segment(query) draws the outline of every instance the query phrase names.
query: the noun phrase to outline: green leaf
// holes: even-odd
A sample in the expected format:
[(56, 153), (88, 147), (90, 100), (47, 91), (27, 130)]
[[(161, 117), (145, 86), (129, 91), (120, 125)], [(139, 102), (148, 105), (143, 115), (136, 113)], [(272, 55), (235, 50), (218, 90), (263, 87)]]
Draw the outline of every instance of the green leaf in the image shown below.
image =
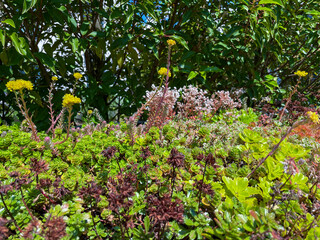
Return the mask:
[(320, 11), (314, 10), (310, 10), (306, 9), (304, 10), (306, 14), (314, 15), (318, 16), (316, 15), (320, 15)]
[(8, 24), (14, 28), (15, 28), (15, 24), (13, 20), (11, 19), (7, 19), (1, 22), (4, 23)]
[(5, 51), (5, 50), (1, 52), (0, 55), (0, 59), (4, 65), (7, 65), (9, 61), (9, 60), (8, 56), (7, 51)]
[(276, 4), (281, 6), (284, 7), (284, 6), (281, 0), (260, 0), (259, 4)]
[(249, 129), (244, 129), (242, 133), (239, 133), (239, 137), (245, 142), (250, 143), (258, 143), (263, 141), (264, 140), (262, 136), (261, 137), (260, 133), (253, 131)]
[[(37, 2), (37, 0), (31, 0), (31, 3), (30, 0), (24, 0), (23, 5), (23, 9), (22, 14), (26, 13), (27, 12), (32, 8), (34, 7)], [(29, 2), (30, 2), (30, 4), (26, 3)]]
[(80, 44), (78, 39), (76, 38), (72, 38), (74, 39), (71, 39), (70, 43), (72, 47), (72, 50), (74, 53), (78, 51), (79, 45)]
[(206, 79), (207, 72), (203, 71), (200, 72), (201, 76), (201, 78), (202, 76), (205, 81)]
[(144, 219), (144, 223), (146, 235), (149, 231), (150, 227), (150, 220), (149, 216), (146, 216)]
[(196, 238), (196, 231), (194, 230), (192, 230), (189, 235), (189, 239), (192, 240)]
[(134, 13), (134, 11), (132, 5), (129, 5), (127, 10), (126, 11), (126, 19), (124, 23), (125, 24), (126, 24), (132, 20)]
[(272, 12), (272, 9), (271, 8), (263, 7), (258, 7), (257, 10), (265, 11)]
[(244, 178), (238, 177), (234, 179), (232, 179), (228, 177), (223, 176), (223, 178), (222, 179), (228, 189), (240, 202), (244, 202), (246, 199), (247, 198), (259, 192), (258, 190), (252, 187), (248, 187), (248, 184), (249, 182), (247, 178)]
[(188, 79), (186, 80), (190, 80), (196, 77), (199, 73), (194, 71), (191, 71), (188, 76)]
[(19, 39), (18, 36), (18, 35), (15, 31), (14, 33), (10, 35), (10, 37), (14, 46), (17, 51), (18, 52), (22, 55), (26, 55), (27, 53), (25, 49), (26, 43), (24, 39), (25, 38), (20, 37)]
[(181, 37), (176, 35), (173, 35), (169, 37), (175, 40), (188, 50), (189, 50), (189, 48), (187, 42)]
[(70, 25), (75, 29), (77, 29), (77, 24), (76, 20), (72, 17), (68, 16), (68, 22), (72, 24)]
[(190, 220), (192, 219), (186, 218), (185, 217), (184, 222), (187, 226), (194, 226), (194, 221)]
[(291, 179), (293, 187), (294, 185), (297, 189), (298, 188), (307, 192), (308, 190), (308, 188), (306, 184), (308, 181), (308, 177), (304, 176), (302, 173), (299, 173), (295, 174)]
[(89, 22), (83, 22), (80, 28), (80, 33), (83, 35), (87, 34), (88, 30), (89, 30), (89, 26), (90, 26)]
[(222, 72), (223, 70), (217, 67), (207, 67), (202, 71), (209, 72)]
[(119, 48), (121, 48), (127, 45), (127, 43), (131, 40), (132, 36), (133, 35), (127, 34), (129, 35), (125, 35), (123, 38), (119, 38), (114, 41), (111, 45), (110, 48), (111, 50)]
[(55, 73), (56, 73), (55, 68), (55, 62), (53, 58), (48, 55), (44, 53), (40, 53), (42, 52), (38, 53), (34, 53), (34, 56), (38, 58), (42, 63), (48, 67)]
[(282, 163), (276, 163), (272, 157), (270, 157), (265, 161), (265, 165), (267, 166), (268, 171), (268, 175), (267, 177), (269, 181), (273, 181), (275, 179), (280, 178), (283, 174), (283, 167)]
[(5, 46), (5, 30), (4, 32), (1, 28), (0, 31), (0, 39), (2, 46)]

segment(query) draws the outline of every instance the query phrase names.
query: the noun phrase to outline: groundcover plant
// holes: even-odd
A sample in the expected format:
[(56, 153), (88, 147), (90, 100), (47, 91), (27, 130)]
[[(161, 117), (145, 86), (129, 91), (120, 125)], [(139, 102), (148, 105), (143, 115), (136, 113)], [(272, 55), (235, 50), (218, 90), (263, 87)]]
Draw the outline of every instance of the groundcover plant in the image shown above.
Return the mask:
[[(250, 108), (238, 110), (241, 105), (237, 98), (232, 98), (228, 92), (218, 92), (209, 97), (206, 92), (190, 86), (179, 91), (168, 88), (170, 74), (168, 61), (167, 69), (159, 69), (159, 74), (166, 78), (163, 85), (146, 94), (146, 102), (133, 117), (119, 123), (105, 123), (96, 110), (88, 112), (83, 128), (75, 128), (72, 119), (74, 105), (81, 103), (81, 99), (69, 93), (62, 98), (63, 110), (56, 116), (52, 109), (51, 90), (48, 99), (51, 125), (47, 132), (38, 132), (26, 104), (27, 91), (32, 90), (32, 83), (24, 80), (9, 81), (6, 87), (15, 94), (16, 101), (26, 121), (20, 125), (0, 125), (0, 208), (0, 239), (316, 239), (320, 237), (319, 215), (320, 211), (319, 143), (312, 136), (301, 132), (302, 127), (316, 130), (320, 119), (316, 112), (309, 111), (301, 118), (287, 126), (276, 120), (267, 119)], [(147, 124), (136, 126), (137, 120), (144, 110), (150, 111)], [(73, 77), (79, 79), (83, 76), (76, 72)], [(52, 89), (57, 78), (52, 76)], [(178, 104), (178, 112), (170, 111)], [(174, 42), (168, 41), (170, 48)]]

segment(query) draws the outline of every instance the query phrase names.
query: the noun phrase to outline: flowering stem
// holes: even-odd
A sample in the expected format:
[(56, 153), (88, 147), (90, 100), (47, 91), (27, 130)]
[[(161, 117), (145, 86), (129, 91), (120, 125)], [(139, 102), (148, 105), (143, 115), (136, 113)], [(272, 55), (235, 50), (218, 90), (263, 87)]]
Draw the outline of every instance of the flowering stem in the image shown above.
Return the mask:
[(295, 86), (294, 90), (290, 93), (289, 97), (280, 115), (279, 120), (280, 122), (282, 118), (285, 110), (287, 107), (289, 103), (290, 102), (293, 95), (297, 90), (297, 88), (300, 82), (301, 77), (300, 77), (296, 85)]
[[(22, 109), (20, 104), (18, 104), (23, 115), (25, 115), (25, 117), (28, 123), (31, 128), (32, 132), (32, 136), (34, 140), (39, 141), (40, 141), (39, 137), (37, 136), (37, 132), (34, 124), (29, 116), (28, 111), (26, 104), (26, 102), (24, 100), (24, 96), (22, 90), (20, 90), (21, 97), (20, 98), (22, 105), (24, 109), (24, 112)], [(17, 93), (15, 92), (17, 102), (19, 102), (18, 99)]]
[(146, 108), (153, 99), (158, 92), (162, 86), (164, 77), (160, 79), (162, 80), (161, 81), (159, 86), (156, 90), (152, 96), (145, 104), (141, 106), (135, 114), (131, 117), (130, 121), (134, 122), (136, 118), (138, 118), (141, 114)]
[(68, 107), (67, 109), (69, 114), (68, 117), (68, 122), (67, 133), (66, 137), (63, 141), (55, 143), (54, 145), (59, 144), (61, 144), (68, 140), (70, 129), (71, 123), (72, 111), (72, 107)]
[[(165, 85), (164, 87), (163, 94), (159, 102), (158, 107), (155, 112), (152, 119), (151, 120), (146, 129), (146, 133), (150, 129), (157, 116), (162, 108), (163, 102), (165, 98), (166, 93), (168, 88), (169, 80), (169, 70), (171, 62), (170, 63), (171, 51), (171, 46), (169, 46), (167, 62), (167, 69)], [(160, 122), (163, 122), (164, 119), (160, 119), (163, 120)]]
[(53, 96), (52, 92), (54, 87), (54, 83), (52, 82), (51, 82), (48, 95), (48, 100), (49, 106), (48, 106), (50, 113), (50, 117), (51, 125), (47, 132), (47, 133), (51, 130), (53, 135), (51, 136), (54, 138), (55, 138), (54, 127), (56, 121), (54, 121), (54, 116), (53, 105), (52, 100)]
[(63, 108), (60, 112), (56, 119), (52, 122), (52, 124), (49, 129), (48, 129), (46, 133), (49, 133), (50, 129), (51, 130), (53, 134), (53, 139), (55, 136), (55, 132), (54, 134), (55, 127), (54, 127), (63, 114), (65, 110), (65, 108)]

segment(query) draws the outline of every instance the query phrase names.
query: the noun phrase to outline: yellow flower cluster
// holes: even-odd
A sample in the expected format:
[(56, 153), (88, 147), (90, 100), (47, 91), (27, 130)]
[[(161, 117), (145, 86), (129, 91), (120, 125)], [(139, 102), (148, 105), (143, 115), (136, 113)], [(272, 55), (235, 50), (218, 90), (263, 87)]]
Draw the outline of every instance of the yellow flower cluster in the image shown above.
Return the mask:
[(6, 85), (6, 87), (11, 91), (15, 91), (17, 90), (22, 91), (24, 89), (33, 90), (33, 84), (29, 81), (24, 80), (20, 79), (12, 81), (9, 81)]
[[(164, 67), (160, 68), (160, 70), (158, 72), (159, 75), (167, 76), (167, 68)], [(168, 77), (171, 77), (171, 73), (170, 70), (168, 75), (170, 76)]]
[(73, 76), (77, 79), (77, 80), (81, 78), (83, 75), (77, 72), (75, 73), (74, 74)]
[(69, 108), (73, 106), (75, 104), (79, 104), (81, 103), (81, 99), (72, 95), (73, 94), (65, 94), (63, 98), (62, 106), (65, 107)]
[(176, 43), (174, 40), (170, 39), (168, 41), (167, 39), (167, 43), (169, 46), (173, 46), (177, 44)]
[(87, 114), (90, 115), (94, 112), (92, 110), (88, 110)]
[(55, 76), (54, 76), (50, 79), (53, 81), (57, 81), (59, 79)]
[(319, 115), (315, 112), (308, 111), (307, 114), (310, 120), (314, 123), (319, 123)]
[(300, 76), (298, 77), (304, 77), (308, 75), (308, 73), (307, 72), (298, 70), (298, 71), (293, 74)]

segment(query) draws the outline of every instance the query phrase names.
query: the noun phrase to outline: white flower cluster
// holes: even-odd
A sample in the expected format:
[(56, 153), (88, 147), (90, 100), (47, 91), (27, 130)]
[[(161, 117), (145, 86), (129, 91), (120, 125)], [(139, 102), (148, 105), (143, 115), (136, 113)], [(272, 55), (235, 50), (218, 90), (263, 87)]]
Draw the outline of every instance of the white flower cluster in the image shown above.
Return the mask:
[[(231, 109), (241, 107), (241, 101), (237, 99), (242, 92), (238, 90), (234, 92), (237, 100), (234, 100), (229, 91), (218, 91), (210, 97), (207, 96), (208, 92), (191, 85), (183, 87), (177, 90), (176, 88), (171, 89), (167, 89), (165, 97), (163, 100), (164, 105), (168, 112), (166, 113), (167, 117), (171, 117), (175, 114), (174, 110), (176, 106), (179, 117), (184, 118), (194, 116), (200, 117), (204, 114), (209, 114), (214, 113), (220, 109)], [(159, 90), (152, 84), (152, 90), (146, 92), (145, 98), (149, 103), (147, 109), (149, 112), (154, 113), (158, 107), (163, 94), (164, 86)], [(180, 97), (181, 97), (181, 101), (177, 102)]]
[[(157, 87), (154, 85), (152, 85), (152, 90), (146, 92), (146, 96), (145, 97), (147, 101), (150, 101), (149, 105), (147, 106), (147, 110), (151, 111), (151, 108), (153, 108), (158, 105), (163, 95), (164, 86), (159, 90), (157, 92)], [(168, 109), (174, 109), (176, 102), (180, 95), (178, 90), (176, 88), (172, 89), (168, 88), (167, 93), (166, 91), (165, 97), (163, 101), (164, 105), (167, 106)]]
[(179, 116), (182, 117), (194, 116), (198, 114), (203, 114), (204, 112), (208, 114), (213, 111), (213, 103), (212, 99), (211, 99), (206, 96), (207, 92), (207, 91), (198, 88), (191, 85), (187, 86), (189, 87), (184, 86), (183, 88), (178, 90), (181, 92), (182, 98), (182, 102), (177, 103), (178, 108)]
[(230, 92), (228, 91), (218, 91), (212, 95), (211, 98), (212, 100), (213, 98), (214, 106), (214, 110), (216, 111), (221, 108), (224, 109), (233, 109), (239, 107), (241, 107), (241, 101), (236, 101), (230, 96)]

